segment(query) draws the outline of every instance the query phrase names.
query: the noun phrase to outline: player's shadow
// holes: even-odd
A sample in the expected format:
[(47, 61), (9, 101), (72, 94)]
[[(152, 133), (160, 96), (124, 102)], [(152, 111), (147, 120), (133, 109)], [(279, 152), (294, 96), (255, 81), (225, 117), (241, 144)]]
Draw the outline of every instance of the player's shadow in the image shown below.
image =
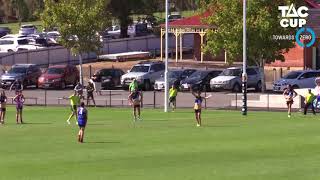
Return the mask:
[(89, 142), (85, 142), (83, 143), (94, 144), (117, 144), (121, 142), (111, 141), (87, 141)]

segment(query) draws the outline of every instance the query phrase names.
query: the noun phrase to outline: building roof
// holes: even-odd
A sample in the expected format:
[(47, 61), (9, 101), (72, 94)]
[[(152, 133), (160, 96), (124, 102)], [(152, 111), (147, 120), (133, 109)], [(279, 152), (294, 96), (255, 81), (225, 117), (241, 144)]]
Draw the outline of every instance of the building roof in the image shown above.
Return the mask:
[[(205, 13), (192, 16), (170, 22), (169, 21), (169, 26), (174, 28), (177, 27), (186, 28), (190, 27), (205, 28), (209, 28), (209, 25), (203, 22), (202, 19), (207, 17), (211, 15), (211, 13), (209, 11), (205, 12)], [(166, 24), (161, 24), (161, 27), (164, 27), (165, 25)]]

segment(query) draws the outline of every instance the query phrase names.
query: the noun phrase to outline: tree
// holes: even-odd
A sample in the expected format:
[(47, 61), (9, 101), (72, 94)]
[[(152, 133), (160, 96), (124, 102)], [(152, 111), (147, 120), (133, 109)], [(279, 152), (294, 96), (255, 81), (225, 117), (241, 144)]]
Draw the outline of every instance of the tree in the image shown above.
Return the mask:
[(54, 27), (58, 28), (61, 35), (60, 42), (63, 46), (71, 50), (72, 53), (79, 56), (80, 72), (80, 83), (83, 84), (82, 73), (82, 58), (81, 54), (89, 52), (94, 52), (98, 53), (100, 47), (102, 43), (100, 37), (97, 33), (103, 30), (110, 25), (110, 15), (105, 9), (105, 0), (60, 0), (57, 2), (54, 0), (45, 0), (45, 9), (42, 15), (43, 24), (46, 29), (50, 29)]
[[(280, 26), (279, 12), (278, 7), (280, 5), (289, 5), (292, 3), (302, 3), (301, 1), (279, 0), (273, 0), (272, 2), (265, 0), (247, 0), (247, 51), (248, 63), (252, 65), (256, 65), (260, 67), (262, 74), (262, 91), (265, 91), (264, 64), (278, 60), (285, 61), (283, 54), (295, 46), (295, 41), (285, 41), (287, 40), (278, 41), (273, 39), (273, 35), (295, 35), (295, 28), (284, 28)], [(218, 55), (221, 51), (225, 50), (227, 52), (229, 63), (241, 58), (242, 52), (242, 22), (242, 1), (236, 0), (207, 0), (207, 7), (214, 13), (206, 19), (206, 22), (211, 25), (217, 28), (214, 30), (210, 30), (207, 35), (207, 44), (205, 48), (206, 51), (214, 55)]]
[(30, 16), (29, 9), (27, 5), (24, 0), (11, 0), (12, 7), (17, 10), (17, 14), (19, 22), (23, 21), (28, 20), (29, 16)]
[(120, 27), (121, 31), (119, 36), (123, 38), (128, 37), (127, 29), (128, 31), (128, 25), (132, 24), (133, 20), (131, 15), (138, 14), (150, 15), (154, 12), (159, 8), (159, 0), (109, 0), (111, 1), (107, 3), (107, 8), (111, 13), (114, 17), (118, 19), (120, 23)]

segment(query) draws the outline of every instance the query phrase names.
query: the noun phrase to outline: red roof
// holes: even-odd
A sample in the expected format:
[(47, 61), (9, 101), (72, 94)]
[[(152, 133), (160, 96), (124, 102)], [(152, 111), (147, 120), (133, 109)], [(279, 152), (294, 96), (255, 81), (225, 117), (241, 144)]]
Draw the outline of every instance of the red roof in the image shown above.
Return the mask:
[[(207, 24), (202, 22), (202, 19), (207, 17), (211, 15), (212, 14), (208, 11), (202, 14), (189, 17), (188, 17), (178, 20), (170, 22), (169, 21), (169, 26), (172, 27), (202, 27), (207, 28), (210, 26)], [(163, 27), (166, 25), (164, 24), (160, 25)]]

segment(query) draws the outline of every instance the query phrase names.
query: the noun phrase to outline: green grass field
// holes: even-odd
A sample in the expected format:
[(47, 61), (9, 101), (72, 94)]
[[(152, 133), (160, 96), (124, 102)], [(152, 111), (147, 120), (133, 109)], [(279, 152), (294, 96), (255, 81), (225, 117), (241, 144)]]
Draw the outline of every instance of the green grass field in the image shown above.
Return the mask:
[(290, 120), (284, 112), (249, 112), (248, 117), (242, 117), (240, 112), (230, 111), (203, 111), (203, 127), (196, 127), (192, 111), (184, 110), (166, 114), (159, 110), (143, 110), (143, 122), (132, 123), (130, 109), (109, 109), (103, 108), (89, 109), (89, 120), (86, 132), (85, 144), (77, 144), (76, 137), (78, 129), (74, 120), (71, 126), (65, 123), (70, 108), (63, 108), (25, 107), (25, 124), (16, 126), (14, 116), (14, 108), (9, 108), (7, 116), (7, 124), (0, 127), (0, 180), (80, 180), (84, 179), (93, 180), (200, 180), (222, 180), (226, 179), (247, 180), (276, 180), (280, 179), (301, 180), (314, 180), (320, 178), (319, 164), (320, 160), (320, 118), (309, 115), (305, 117), (295, 112)]

